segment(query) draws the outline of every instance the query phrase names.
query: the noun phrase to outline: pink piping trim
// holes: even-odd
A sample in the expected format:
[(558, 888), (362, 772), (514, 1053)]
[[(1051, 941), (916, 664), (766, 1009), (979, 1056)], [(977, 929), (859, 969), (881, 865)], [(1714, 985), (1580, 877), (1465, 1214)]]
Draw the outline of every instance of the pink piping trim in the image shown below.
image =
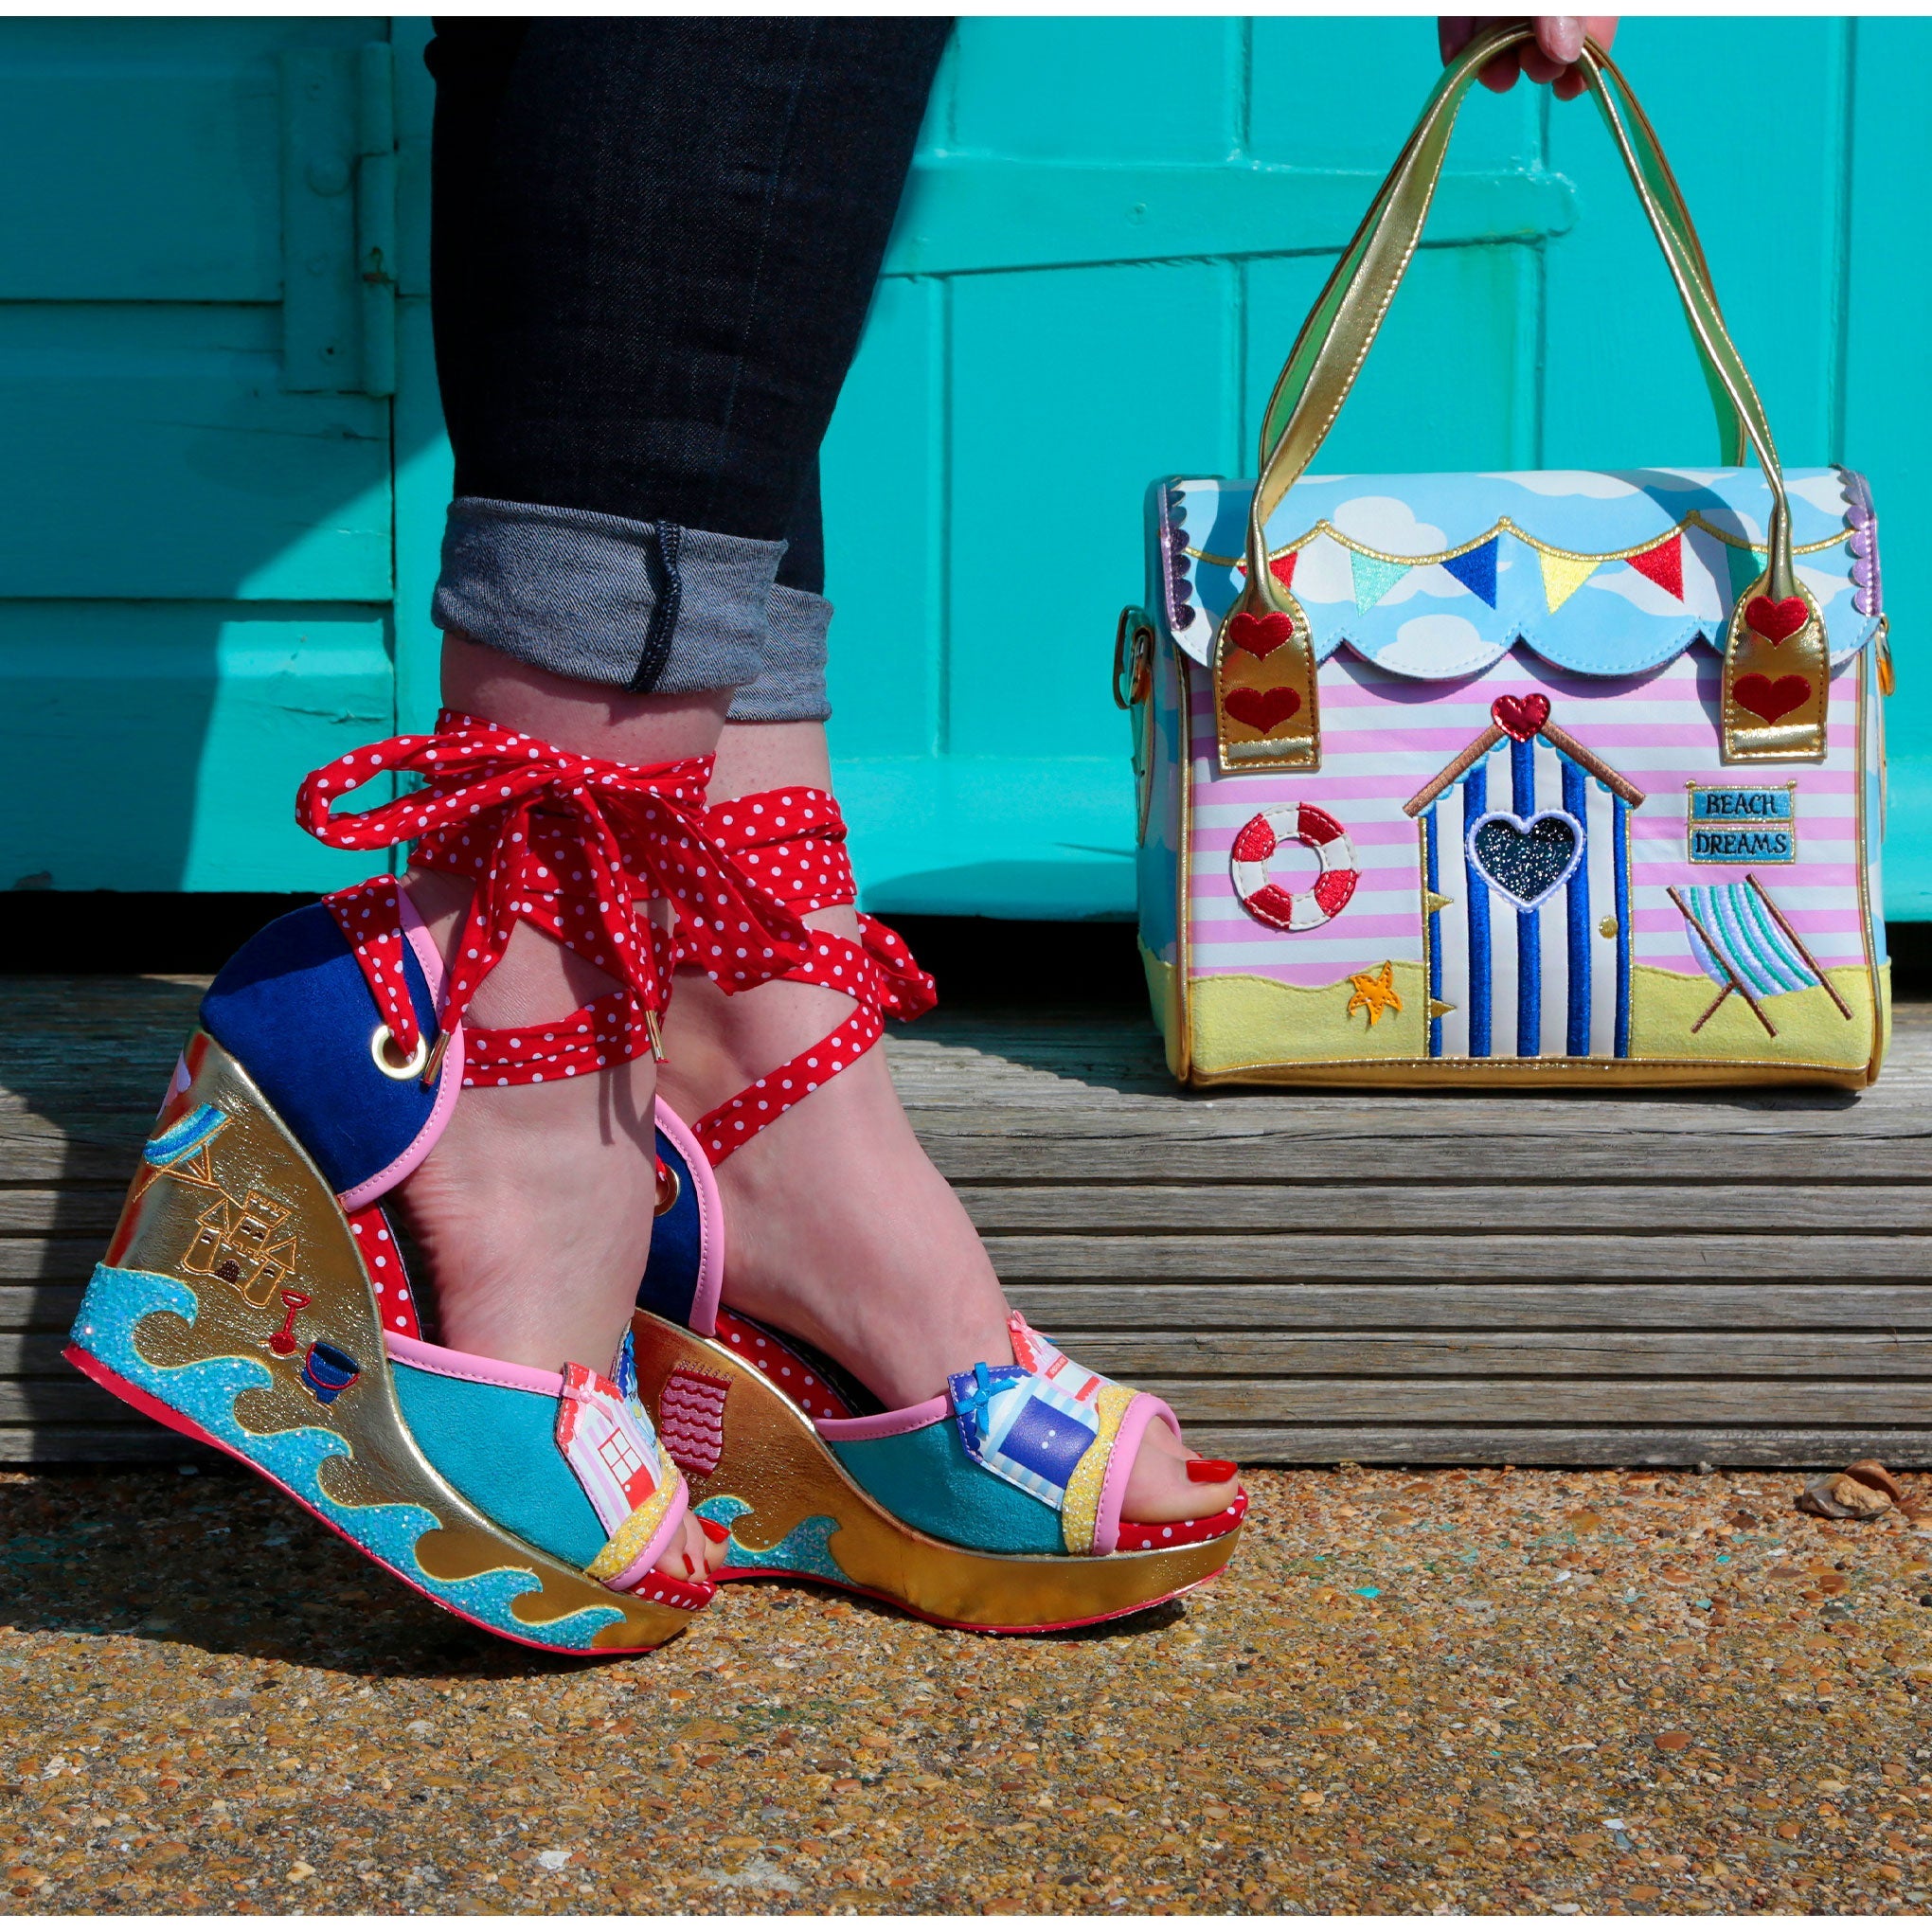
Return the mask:
[(402, 1334), (385, 1333), (385, 1338), (390, 1359), (446, 1377), (518, 1390), (561, 1401), (564, 1390), (564, 1376), (451, 1350)]
[(951, 1412), (950, 1396), (940, 1395), (921, 1404), (883, 1414), (853, 1418), (819, 1420), (814, 1423), (820, 1436), (829, 1440), (870, 1440), (909, 1433), (945, 1419)]
[(1178, 1440), (1181, 1428), (1169, 1404), (1145, 1392), (1136, 1392), (1122, 1419), (1110, 1457), (1096, 1520), (1094, 1554), (1110, 1555), (1117, 1551), (1125, 1489), (1149, 1423), (1157, 1418), (1167, 1422)]
[(685, 1161), (697, 1191), (700, 1225), (700, 1255), (697, 1282), (688, 1325), (691, 1332), (706, 1338), (714, 1337), (722, 1293), (724, 1246), (722, 1201), (711, 1164), (687, 1125), (660, 1097), (655, 1103), (655, 1122)]
[[(463, 1030), (459, 1023), (450, 1038), (439, 1074), (437, 1096), (431, 1116), (404, 1152), (376, 1174), (337, 1197), (342, 1208), (349, 1213), (373, 1204), (407, 1177), (421, 1163), (445, 1130), (462, 1086), (464, 1057)], [(428, 983), (433, 1010), (441, 1011), (445, 965), (411, 899), (398, 881), (398, 903), (402, 926)]]
[[(656, 1534), (642, 1554), (621, 1572), (607, 1582), (606, 1587), (620, 1593), (631, 1593), (656, 1565), (657, 1561), (682, 1529), (689, 1503), (688, 1485), (680, 1474), (672, 1503)], [(676, 1470), (667, 1452), (662, 1458), (666, 1467)]]

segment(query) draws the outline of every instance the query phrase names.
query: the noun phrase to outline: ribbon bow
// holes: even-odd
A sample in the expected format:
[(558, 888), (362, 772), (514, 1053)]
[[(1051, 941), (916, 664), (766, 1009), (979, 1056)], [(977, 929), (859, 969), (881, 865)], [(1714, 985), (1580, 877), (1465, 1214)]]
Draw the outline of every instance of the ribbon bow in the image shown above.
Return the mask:
[[(445, 711), (430, 736), (402, 736), (362, 748), (308, 776), (297, 794), (296, 821), (323, 843), (342, 850), (368, 850), (411, 841), (422, 865), (470, 876), (476, 884), (438, 1016), (445, 1037), (456, 1029), (480, 983), (499, 960), (521, 919), (622, 982), (630, 1005), (654, 1020), (668, 1003), (671, 970), (681, 956), (710, 962), (712, 975), (732, 993), (780, 975), (807, 957), (807, 931), (782, 903), (732, 862), (707, 830), (704, 798), (713, 761), (707, 757), (640, 767), (580, 755), (467, 715)], [(400, 930), (395, 929), (393, 885), (385, 878), (328, 899), (370, 976), (370, 947), (379, 938), (395, 972), (369, 978), (402, 1054), (414, 1055), (420, 1031), (402, 980)], [(335, 801), (385, 771), (419, 774), (427, 784), (367, 811), (333, 814)], [(671, 928), (649, 917), (653, 898), (667, 903)]]

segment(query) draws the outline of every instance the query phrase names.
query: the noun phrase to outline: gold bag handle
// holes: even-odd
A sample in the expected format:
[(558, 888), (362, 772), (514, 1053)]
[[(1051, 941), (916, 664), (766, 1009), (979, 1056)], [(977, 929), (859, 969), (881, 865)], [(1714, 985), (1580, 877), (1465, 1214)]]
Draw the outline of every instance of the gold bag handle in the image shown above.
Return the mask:
[[(1312, 639), (1298, 602), (1268, 568), (1266, 521), (1313, 460), (1354, 383), (1422, 235), (1460, 105), (1480, 69), (1497, 55), (1534, 36), (1529, 22), (1500, 23), (1476, 38), (1445, 71), (1295, 342), (1263, 418), (1259, 478), (1249, 512), (1244, 589), (1225, 620), (1216, 656), (1223, 758), (1241, 769), (1315, 769), (1319, 764), (1319, 725)], [(1607, 125), (1668, 264), (1704, 367), (1727, 458), (1735, 465), (1755, 450), (1772, 495), (1767, 569), (1736, 601), (1724, 639), (1723, 738), (1726, 761), (1823, 758), (1829, 653), (1821, 615), (1793, 568), (1788, 507), (1777, 453), (1762, 405), (1723, 319), (1700, 241), (1655, 133), (1619, 67), (1588, 39), (1577, 65)], [(1795, 674), (1806, 685), (1806, 699), (1771, 721), (1737, 703), (1735, 686), (1755, 677), (1758, 686)]]

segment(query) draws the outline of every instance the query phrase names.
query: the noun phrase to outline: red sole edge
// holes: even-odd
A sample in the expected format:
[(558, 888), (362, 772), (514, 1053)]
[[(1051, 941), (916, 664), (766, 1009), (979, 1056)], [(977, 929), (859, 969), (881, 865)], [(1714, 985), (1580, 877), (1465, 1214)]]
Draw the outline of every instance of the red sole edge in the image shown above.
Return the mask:
[(495, 1638), (549, 1654), (576, 1657), (615, 1657), (646, 1655), (663, 1646), (640, 1645), (589, 1650), (545, 1643), (537, 1639), (509, 1634), (439, 1599), (385, 1560), (364, 1547), (287, 1483), (202, 1429), (197, 1423), (130, 1382), (71, 1341), (63, 1351), (63, 1358), (81, 1373), (154, 1422), (233, 1458), (288, 1496), (326, 1529), (428, 1602)]

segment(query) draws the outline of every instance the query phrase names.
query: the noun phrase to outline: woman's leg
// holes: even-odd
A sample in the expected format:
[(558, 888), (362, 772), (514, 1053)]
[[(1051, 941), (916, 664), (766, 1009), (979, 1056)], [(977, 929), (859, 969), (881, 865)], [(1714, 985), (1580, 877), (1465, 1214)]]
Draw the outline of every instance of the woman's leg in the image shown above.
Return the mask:
[[(731, 1306), (797, 1335), (849, 1368), (890, 1407), (920, 1403), (945, 1387), (947, 1376), (975, 1362), (1011, 1362), (1007, 1301), (985, 1248), (961, 1203), (921, 1147), (895, 1092), (883, 1049), (861, 1055), (799, 1105), (756, 1134), (717, 1169), (725, 1208), (725, 1278)], [(662, 1090), (682, 1118), (692, 1121), (837, 1026), (852, 1008), (847, 996), (823, 987), (780, 980), (727, 998), (702, 977), (684, 975), (668, 1029)], [(819, 722), (739, 723), (742, 692), (720, 741), (711, 794), (714, 803), (790, 785), (832, 789), (825, 732)], [(1154, 1524), (1213, 1515), (1234, 1501), (1235, 1482), (1190, 1476), (1187, 1453), (1164, 1422), (1154, 1422), (1145, 1437), (1121, 1504), (1127, 1520)], [(856, 939), (858, 917), (849, 904), (808, 915), (808, 925)]]
[(562, 674), (663, 693), (738, 686), (763, 663), (768, 613), (796, 646), (821, 645), (828, 610), (801, 506), (815, 502), (816, 455), (861, 331), (949, 22), (941, 20), (662, 19), (444, 23), (428, 54), (438, 81), (433, 264), (438, 359), (456, 458), (456, 494), (436, 609), (439, 625)]
[[(436, 1282), (440, 1338), (459, 1351), (552, 1371), (573, 1359), (601, 1368), (611, 1362), (630, 1321), (654, 1212), (653, 1128), (655, 1062), (649, 1055), (599, 1072), (537, 1084), (466, 1088), (439, 1142), (400, 1190)], [(654, 699), (572, 683), (453, 638), (444, 649), (444, 699), (450, 709), (487, 719), (574, 752), (641, 765), (708, 755), (724, 718), (724, 693)], [(477, 990), (467, 1018), (477, 1027), (498, 1029), (552, 1020), (617, 989), (619, 982), (527, 923), (518, 924), (500, 964)], [(417, 868), (405, 883), (446, 956), (472, 898), (469, 879)]]
[[(736, 688), (713, 799), (789, 782), (826, 784), (822, 549), (817, 540), (816, 452), (856, 343), (946, 27), (937, 21), (679, 20), (456, 24), (430, 50), (438, 78), (437, 326), (458, 485), (436, 609), (443, 627), (560, 677), (664, 693)], [(1010, 1361), (1004, 1297), (970, 1222), (912, 1136), (880, 1054), (868, 1055), (748, 1147), (724, 1168), (733, 1301), (807, 1336), (895, 1404), (926, 1399), (972, 1361)], [(781, 983), (728, 999), (688, 974), (671, 1018), (666, 1093), (690, 1118), (799, 1049), (847, 1008), (836, 993)], [(1152, 1430), (1126, 1503), (1136, 1521), (1212, 1513), (1233, 1486), (1190, 1484), (1176, 1444)], [(814, 920), (855, 934), (848, 907)], [(515, 1296), (506, 1281), (489, 1298), (499, 1313)]]
[[(822, 664), (825, 605), (785, 579), (819, 570), (810, 532), (789, 574), (780, 568), (793, 512), (815, 488), (816, 449), (862, 324), (946, 23), (689, 20), (441, 23), (427, 58), (438, 81), (433, 243), (437, 353), (457, 482), (437, 597), (447, 706), (582, 754), (635, 764), (704, 756), (714, 746), (732, 689), (760, 671), (772, 635)], [(633, 1307), (653, 1218), (653, 1063), (646, 1059), (563, 1082), (466, 1090), (442, 1139), (402, 1193), (435, 1279), (442, 1340), (458, 1350), (542, 1368), (611, 1360)], [(617, 982), (525, 923), (472, 1006), (477, 1027), (515, 1027), (570, 1011)], [(419, 868), (409, 887), (447, 952), (471, 900), (469, 880)]]

